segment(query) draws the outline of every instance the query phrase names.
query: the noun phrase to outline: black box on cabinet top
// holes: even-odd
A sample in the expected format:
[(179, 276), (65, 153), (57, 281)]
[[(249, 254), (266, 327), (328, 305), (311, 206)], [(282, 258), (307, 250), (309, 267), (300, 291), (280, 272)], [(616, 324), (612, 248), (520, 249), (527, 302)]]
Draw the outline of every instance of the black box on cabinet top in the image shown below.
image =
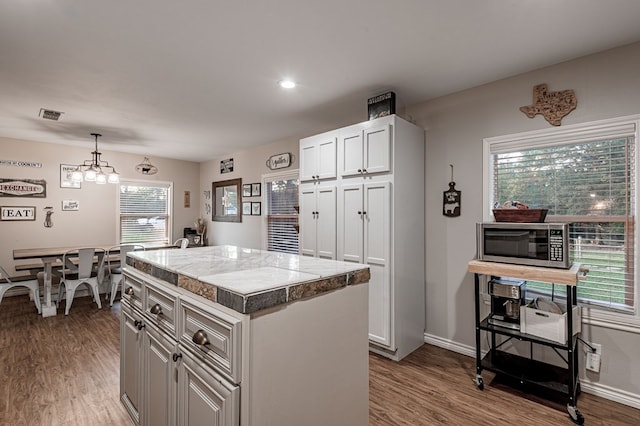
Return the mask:
[(368, 110), (369, 120), (375, 119), (381, 117), (390, 115), (395, 113), (395, 106), (396, 98), (394, 92), (388, 92), (368, 99)]

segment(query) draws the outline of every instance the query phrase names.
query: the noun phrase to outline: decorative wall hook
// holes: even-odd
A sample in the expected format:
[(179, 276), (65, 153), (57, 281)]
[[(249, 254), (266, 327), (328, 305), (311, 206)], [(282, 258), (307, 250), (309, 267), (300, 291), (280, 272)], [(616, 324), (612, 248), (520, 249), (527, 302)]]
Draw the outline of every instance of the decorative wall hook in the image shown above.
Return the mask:
[(454, 165), (450, 164), (451, 172), (451, 180), (449, 183), (449, 189), (443, 192), (443, 215), (449, 217), (456, 217), (460, 216), (461, 212), (461, 191), (455, 190), (455, 183), (453, 180), (453, 166)]
[(55, 212), (53, 212), (53, 207), (49, 206), (44, 208), (46, 217), (45, 215), (44, 227), (49, 228), (53, 227), (53, 223), (51, 219), (51, 215)]

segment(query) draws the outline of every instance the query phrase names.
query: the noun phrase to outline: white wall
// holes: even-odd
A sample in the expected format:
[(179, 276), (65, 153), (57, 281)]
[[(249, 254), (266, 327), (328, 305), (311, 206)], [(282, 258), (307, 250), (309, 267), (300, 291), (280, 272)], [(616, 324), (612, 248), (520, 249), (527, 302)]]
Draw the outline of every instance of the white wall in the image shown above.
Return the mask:
[[(289, 152), (293, 154), (293, 160), (290, 167), (279, 171), (298, 169), (298, 150), (299, 138), (294, 138), (263, 145), (251, 150), (241, 151), (224, 157), (201, 163), (200, 184), (201, 211), (202, 217), (206, 217), (209, 224), (207, 233), (208, 245), (231, 244), (249, 248), (262, 249), (262, 237), (264, 230), (264, 202), (261, 216), (242, 216), (242, 223), (220, 222), (212, 222), (212, 214), (205, 215), (203, 206), (205, 201), (203, 191), (212, 189), (212, 182), (230, 179), (241, 178), (243, 184), (261, 182), (263, 174), (275, 173), (266, 166), (267, 159), (273, 155)], [(234, 158), (234, 171), (230, 173), (220, 174), (220, 160)], [(246, 197), (243, 201), (263, 202), (262, 197)]]
[[(465, 271), (467, 262), (475, 256), (475, 223), (482, 220), (482, 138), (547, 128), (551, 127), (541, 115), (529, 120), (518, 108), (532, 103), (532, 86), (547, 82), (550, 91), (575, 89), (578, 107), (561, 121), (563, 125), (586, 122), (640, 113), (640, 43), (631, 45), (527, 73), (406, 108), (405, 115), (426, 129), (426, 278), (426, 332), (429, 339), (461, 348), (474, 348), (473, 277)], [(613, 390), (635, 404), (640, 404), (640, 363), (636, 360), (640, 349), (640, 332), (627, 332), (589, 325), (584, 328), (586, 339), (603, 345), (602, 369), (599, 375), (588, 374), (587, 379), (597, 383), (601, 391)], [(442, 192), (447, 189), (450, 178), (449, 164), (453, 164), (456, 188), (462, 191), (462, 212), (459, 218), (447, 218), (441, 214)]]
[[(43, 179), (47, 182), (46, 198), (20, 197), (0, 197), (0, 206), (36, 206), (36, 221), (0, 221), (0, 262), (10, 273), (14, 273), (12, 251), (18, 248), (29, 248), (69, 246), (111, 245), (116, 243), (117, 235), (116, 184), (97, 185), (92, 182), (83, 182), (81, 189), (60, 188), (60, 164), (77, 164), (91, 157), (93, 146), (89, 144), (84, 148), (28, 141), (0, 138), (0, 159), (37, 162), (42, 163), (42, 168), (35, 168), (0, 165), (0, 178)], [(142, 176), (135, 171), (134, 167), (143, 160), (143, 156), (101, 150), (103, 159), (115, 167), (123, 179), (129, 178), (150, 181), (169, 181), (174, 183), (173, 238), (182, 237), (183, 227), (191, 227), (198, 216), (199, 164), (150, 156), (152, 162), (160, 170), (155, 176)], [(61, 203), (63, 199), (79, 200), (79, 211), (61, 211)], [(44, 206), (52, 206), (54, 212), (52, 216), (53, 228), (44, 227)], [(191, 208), (183, 208), (184, 191), (191, 191)]]

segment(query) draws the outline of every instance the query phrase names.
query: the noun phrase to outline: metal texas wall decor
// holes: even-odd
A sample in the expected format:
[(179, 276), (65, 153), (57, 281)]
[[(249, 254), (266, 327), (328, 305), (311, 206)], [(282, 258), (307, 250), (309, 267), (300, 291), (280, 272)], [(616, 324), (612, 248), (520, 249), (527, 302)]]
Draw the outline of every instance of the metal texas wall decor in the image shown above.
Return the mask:
[(560, 126), (562, 118), (567, 115), (577, 107), (577, 101), (574, 90), (564, 90), (550, 93), (547, 89), (547, 84), (540, 84), (533, 87), (533, 103), (519, 108), (527, 117), (534, 118), (536, 114), (541, 114), (549, 123), (555, 126)]

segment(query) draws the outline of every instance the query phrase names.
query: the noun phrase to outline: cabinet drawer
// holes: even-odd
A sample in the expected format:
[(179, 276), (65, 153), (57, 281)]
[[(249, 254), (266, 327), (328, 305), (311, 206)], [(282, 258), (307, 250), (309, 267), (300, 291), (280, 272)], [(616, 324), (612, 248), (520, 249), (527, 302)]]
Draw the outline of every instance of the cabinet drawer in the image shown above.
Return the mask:
[(180, 307), (181, 315), (179, 339), (180, 343), (200, 359), (225, 375), (235, 383), (240, 383), (241, 351), (241, 320), (226, 313), (207, 306), (203, 307), (194, 301), (182, 299)]
[(124, 283), (122, 289), (122, 299), (128, 302), (129, 305), (138, 309), (138, 310), (142, 310), (143, 285), (142, 281), (129, 275), (125, 274), (124, 279)]
[(178, 293), (170, 291), (168, 288), (158, 286), (151, 282), (145, 282), (144, 289), (143, 310), (144, 314), (156, 327), (177, 339), (176, 332), (176, 323), (178, 308)]

